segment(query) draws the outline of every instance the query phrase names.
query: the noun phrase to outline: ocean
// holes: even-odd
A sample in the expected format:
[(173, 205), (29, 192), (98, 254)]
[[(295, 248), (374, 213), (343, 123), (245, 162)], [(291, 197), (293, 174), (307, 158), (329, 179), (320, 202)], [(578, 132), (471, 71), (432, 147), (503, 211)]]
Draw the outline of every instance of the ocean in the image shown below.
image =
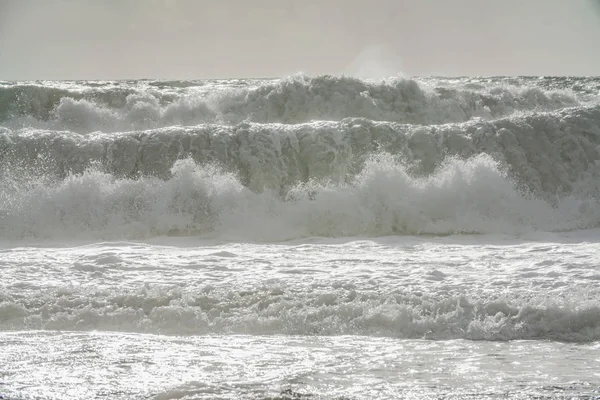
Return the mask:
[(0, 82), (0, 394), (7, 399), (281, 399), (600, 399), (600, 78), (544, 77), (387, 78), (374, 80), (301, 74), (279, 79)]

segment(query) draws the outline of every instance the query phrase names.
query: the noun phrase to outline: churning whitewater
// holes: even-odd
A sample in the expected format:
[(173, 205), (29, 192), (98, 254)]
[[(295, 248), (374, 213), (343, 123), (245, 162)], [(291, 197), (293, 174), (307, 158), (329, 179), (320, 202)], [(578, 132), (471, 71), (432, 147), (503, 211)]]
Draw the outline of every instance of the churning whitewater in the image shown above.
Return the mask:
[(282, 79), (166, 81), (0, 82), (0, 354), (0, 393), (16, 399), (220, 399), (559, 398), (593, 398), (600, 381), (600, 79), (559, 77), (525, 78), (393, 78), (370, 81), (347, 77), (297, 75)]
[(8, 239), (69, 237), (134, 238), (171, 234), (236, 234), (251, 240), (272, 240), (314, 236), (378, 236), (396, 234), (508, 233), (532, 230), (559, 231), (597, 227), (600, 222), (600, 107), (593, 93), (599, 82), (586, 79), (498, 81), (475, 80), (419, 82), (403, 79), (371, 83), (349, 78), (298, 76), (279, 81), (177, 82), (4, 83), (1, 88), (3, 127), (0, 136), (2, 238)]

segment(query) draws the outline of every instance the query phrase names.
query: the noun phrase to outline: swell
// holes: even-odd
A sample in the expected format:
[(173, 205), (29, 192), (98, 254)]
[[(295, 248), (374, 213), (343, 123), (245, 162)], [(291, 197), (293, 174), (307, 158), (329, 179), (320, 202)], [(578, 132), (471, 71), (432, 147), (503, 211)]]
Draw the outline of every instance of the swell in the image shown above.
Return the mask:
[(586, 98), (580, 87), (579, 95), (570, 88), (549, 90), (539, 83), (522, 86), (509, 85), (501, 81), (486, 86), (475, 82), (459, 85), (439, 82), (419, 83), (414, 80), (397, 78), (374, 82), (347, 77), (320, 76), (311, 78), (303, 75), (268, 81), (188, 82), (187, 86), (179, 82), (106, 82), (93, 85), (72, 83), (38, 84), (0, 84), (0, 122), (7, 127), (31, 127), (87, 133), (97, 131), (112, 132), (204, 123), (220, 123), (235, 124), (243, 121), (298, 124), (316, 120), (339, 120), (351, 117), (415, 124), (436, 124), (467, 121), (474, 118), (493, 119), (529, 111), (548, 111), (581, 104)]

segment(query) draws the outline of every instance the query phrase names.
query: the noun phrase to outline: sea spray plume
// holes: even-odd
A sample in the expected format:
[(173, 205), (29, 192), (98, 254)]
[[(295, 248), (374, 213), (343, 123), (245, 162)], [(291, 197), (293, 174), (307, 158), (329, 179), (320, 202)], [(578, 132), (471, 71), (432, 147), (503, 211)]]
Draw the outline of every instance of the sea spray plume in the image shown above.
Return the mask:
[(402, 70), (402, 59), (391, 45), (379, 44), (365, 47), (343, 70), (342, 73), (349, 76), (366, 79), (376, 79), (380, 80), (385, 78), (396, 77), (404, 77)]

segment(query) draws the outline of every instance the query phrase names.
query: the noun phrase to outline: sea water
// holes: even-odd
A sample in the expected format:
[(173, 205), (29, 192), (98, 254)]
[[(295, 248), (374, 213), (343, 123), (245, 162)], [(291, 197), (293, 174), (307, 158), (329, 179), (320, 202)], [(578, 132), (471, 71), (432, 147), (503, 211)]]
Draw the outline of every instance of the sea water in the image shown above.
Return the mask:
[(563, 77), (517, 78), (393, 78), (367, 81), (348, 77), (297, 75), (279, 80), (0, 82), (0, 393), (9, 399), (464, 399), (592, 399), (600, 396), (600, 79)]

